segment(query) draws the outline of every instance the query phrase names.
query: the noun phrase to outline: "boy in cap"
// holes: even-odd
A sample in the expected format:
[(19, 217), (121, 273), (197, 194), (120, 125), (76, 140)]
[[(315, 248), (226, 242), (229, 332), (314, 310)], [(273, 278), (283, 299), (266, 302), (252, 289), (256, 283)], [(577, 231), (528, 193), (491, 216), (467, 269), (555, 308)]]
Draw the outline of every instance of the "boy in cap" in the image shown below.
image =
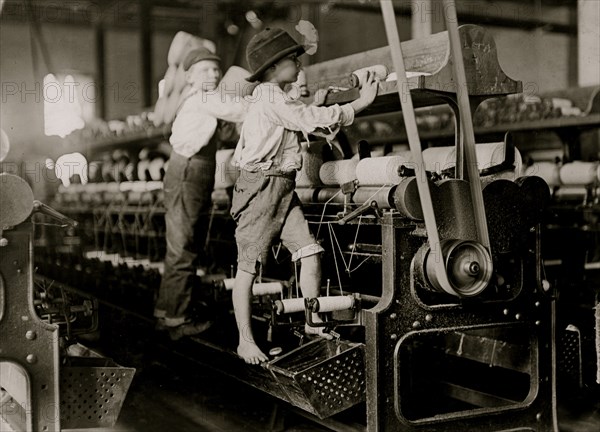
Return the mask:
[(245, 116), (245, 109), (240, 101), (234, 95), (215, 92), (221, 78), (220, 58), (205, 48), (197, 48), (190, 51), (183, 61), (186, 79), (190, 86), (180, 106), (173, 124), (170, 139), (172, 150), (167, 171), (163, 182), (167, 249), (164, 264), (164, 270), (154, 314), (159, 320), (159, 328), (167, 328), (172, 339), (200, 333), (211, 327), (211, 321), (193, 322), (188, 314), (188, 310), (197, 269), (199, 258), (199, 245), (203, 245), (207, 232), (206, 215), (210, 208), (216, 168), (215, 156), (219, 140), (227, 138), (220, 135), (225, 122), (242, 122)]
[[(302, 261), (299, 283), (305, 297), (319, 296), (321, 277), (320, 254), (323, 250), (310, 232), (297, 196), (294, 191), (296, 171), (301, 168), (302, 159), (297, 132), (312, 133), (318, 129), (333, 130), (353, 122), (355, 113), (367, 107), (375, 98), (378, 85), (374, 78), (369, 76), (362, 88), (358, 99), (349, 104), (326, 107), (310, 106), (292, 98), (282, 89), (297, 80), (300, 64), (297, 57), (304, 53), (304, 48), (282, 29), (268, 28), (252, 38), (247, 47), (247, 60), (254, 73), (247, 81), (261, 81), (254, 91), (234, 157), (241, 170), (234, 189), (231, 212), (237, 223), (236, 238), (238, 249), (238, 266), (233, 293), (233, 303), (239, 334), (238, 355), (250, 364), (257, 364), (268, 359), (255, 342), (251, 328), (251, 296), (258, 265), (265, 262), (273, 239), (279, 237), (284, 245), (292, 254), (292, 261)], [(315, 334), (322, 332), (307, 326), (304, 331)]]

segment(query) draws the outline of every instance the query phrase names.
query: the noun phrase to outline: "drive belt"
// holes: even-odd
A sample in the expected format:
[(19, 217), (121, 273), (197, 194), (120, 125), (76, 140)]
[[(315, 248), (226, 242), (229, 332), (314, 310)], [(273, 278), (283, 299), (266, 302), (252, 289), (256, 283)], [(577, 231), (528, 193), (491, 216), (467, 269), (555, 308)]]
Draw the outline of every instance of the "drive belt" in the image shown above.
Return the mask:
[[(415, 166), (417, 183), (430, 250), (431, 262), (438, 283), (443, 290), (449, 293), (456, 293), (449, 280), (442, 249), (434, 208), (428, 183), (411, 95), (406, 73), (393, 5), (391, 1), (381, 0), (380, 3), (393, 63), (397, 76), (397, 87), (410, 149)], [(464, 146), (464, 163), (466, 165), (473, 205), (471, 212), (474, 218), (479, 242), (484, 246), (489, 257), (489, 240), (481, 187), (477, 165), (474, 136), (468, 98), (465, 73), (458, 31), (454, 2), (444, 0), (445, 18), (450, 41), (450, 46), (454, 67), (454, 72), (457, 89), (462, 129), (465, 133), (465, 138), (462, 142)], [(458, 155), (463, 152), (457, 151)]]

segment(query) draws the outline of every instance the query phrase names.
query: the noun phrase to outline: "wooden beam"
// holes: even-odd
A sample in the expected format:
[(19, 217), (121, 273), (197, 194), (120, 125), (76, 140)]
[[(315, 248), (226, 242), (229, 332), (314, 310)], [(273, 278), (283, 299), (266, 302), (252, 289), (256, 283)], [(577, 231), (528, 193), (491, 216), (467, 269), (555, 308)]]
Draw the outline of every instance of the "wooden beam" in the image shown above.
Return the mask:
[(152, 105), (152, 54), (151, 11), (152, 5), (143, 0), (139, 0), (140, 29), (142, 65), (142, 99), (144, 108)]

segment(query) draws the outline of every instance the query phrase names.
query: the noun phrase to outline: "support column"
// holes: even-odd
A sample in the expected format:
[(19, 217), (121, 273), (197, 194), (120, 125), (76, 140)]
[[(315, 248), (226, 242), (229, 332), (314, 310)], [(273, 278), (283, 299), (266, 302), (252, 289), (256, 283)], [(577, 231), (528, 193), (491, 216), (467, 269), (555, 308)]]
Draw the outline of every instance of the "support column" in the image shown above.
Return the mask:
[(600, 29), (598, 25), (600, 21), (600, 2), (596, 0), (578, 0), (578, 82), (579, 86), (600, 85)]

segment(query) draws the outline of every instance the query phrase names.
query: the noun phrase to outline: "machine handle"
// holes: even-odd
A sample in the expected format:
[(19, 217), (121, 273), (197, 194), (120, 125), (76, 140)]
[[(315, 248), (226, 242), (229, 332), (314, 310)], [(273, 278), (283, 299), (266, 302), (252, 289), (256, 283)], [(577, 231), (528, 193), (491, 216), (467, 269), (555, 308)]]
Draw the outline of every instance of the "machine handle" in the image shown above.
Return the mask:
[(44, 214), (53, 218), (57, 220), (65, 226), (73, 227), (74, 228), (78, 226), (78, 222), (68, 217), (47, 205), (37, 200), (33, 200), (33, 212), (38, 212)]

